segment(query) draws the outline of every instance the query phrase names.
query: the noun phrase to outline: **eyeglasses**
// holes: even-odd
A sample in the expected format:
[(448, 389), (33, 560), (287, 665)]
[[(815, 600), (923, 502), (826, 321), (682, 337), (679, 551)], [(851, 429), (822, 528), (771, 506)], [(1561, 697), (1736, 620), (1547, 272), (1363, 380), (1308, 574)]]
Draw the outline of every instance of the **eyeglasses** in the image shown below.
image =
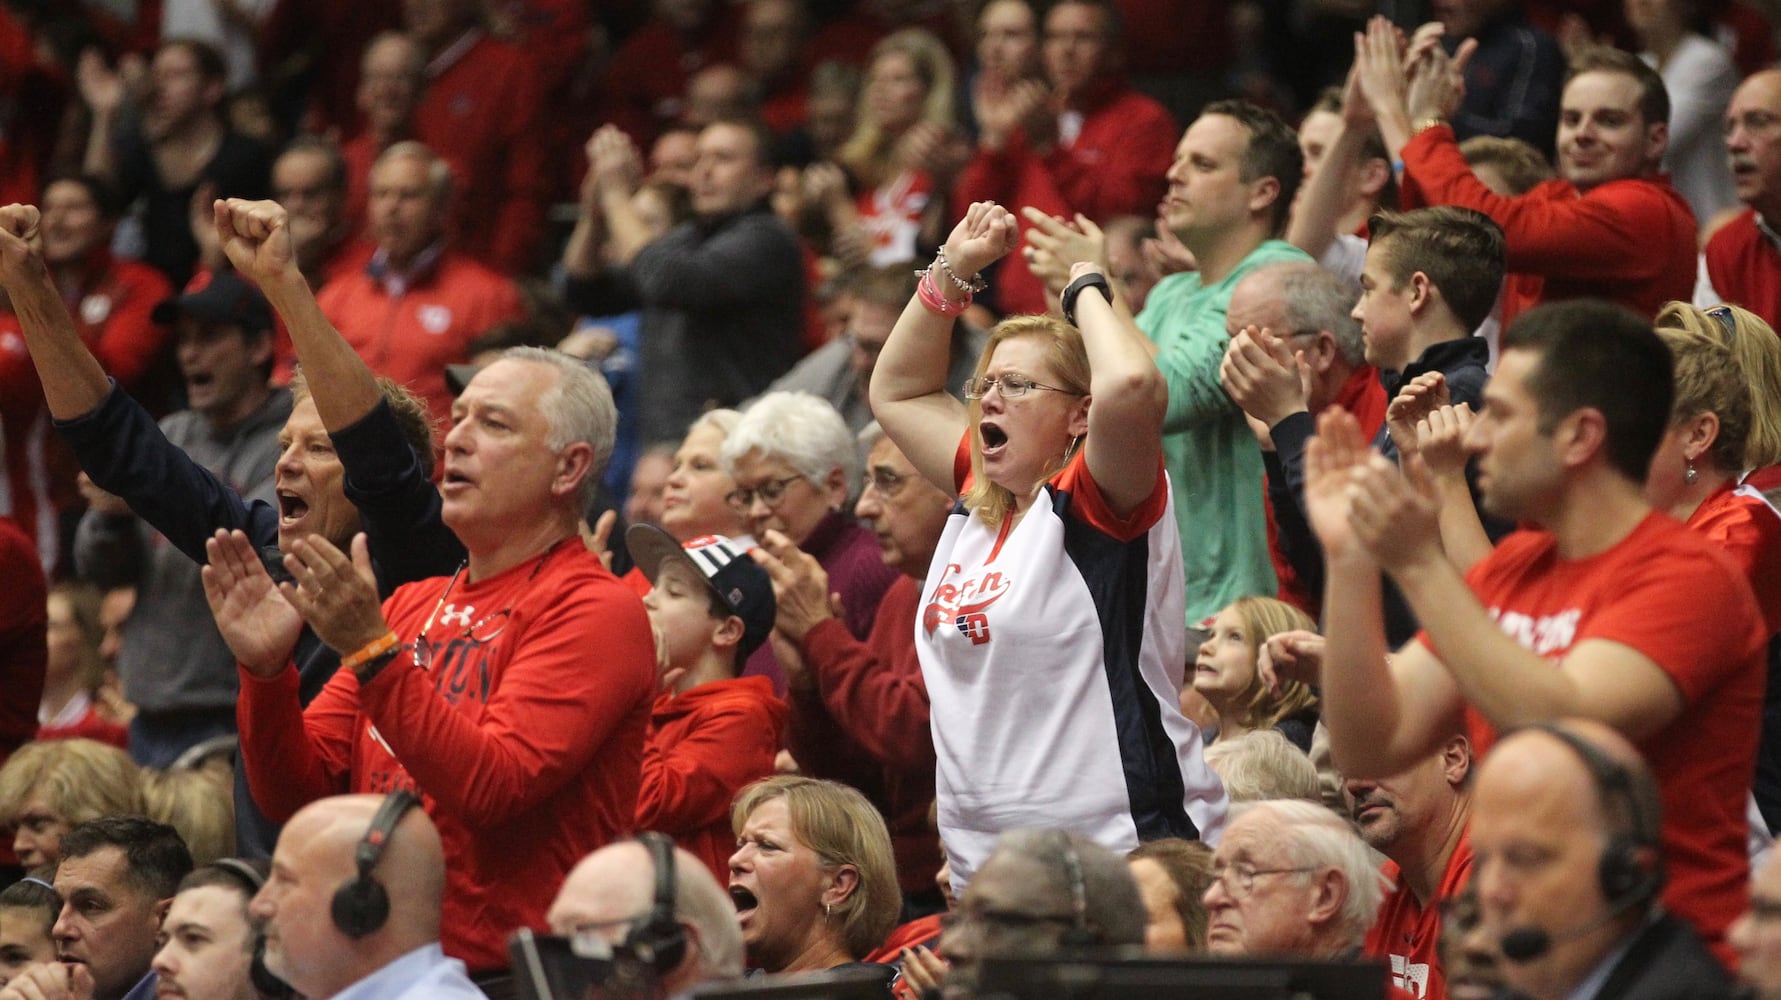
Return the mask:
[(1753, 920), (1765, 921), (1781, 919), (1781, 899), (1767, 898), (1753, 894), (1751, 897), (1749, 914)]
[(1042, 384), (1018, 375), (1006, 374), (997, 377), (975, 377), (966, 379), (962, 389), (966, 399), (982, 399), (992, 387), (998, 388), (1004, 398), (1019, 398), (1032, 389), (1060, 392), (1079, 396), (1084, 394), (1073, 390)]
[(783, 499), (787, 487), (792, 483), (807, 478), (801, 475), (794, 475), (781, 479), (769, 480), (754, 488), (738, 488), (725, 495), (725, 500), (731, 508), (740, 513), (745, 513), (751, 509), (757, 496), (766, 505), (770, 508), (776, 507)]
[(1736, 337), (1736, 319), (1731, 307), (1724, 305), (1718, 305), (1705, 310), (1704, 314), (1718, 322), (1728, 336)]
[(897, 473), (885, 468), (870, 470), (867, 475), (867, 484), (885, 499), (892, 499), (899, 494), (911, 476)]
[(1310, 873), (1318, 869), (1314, 867), (1294, 867), (1270, 869), (1259, 869), (1245, 862), (1240, 862), (1235, 864), (1226, 866), (1214, 865), (1212, 873), (1213, 881), (1222, 885), (1227, 895), (1234, 899), (1241, 899), (1250, 895), (1254, 890), (1255, 880), (1259, 877), (1269, 875)]
[[(453, 608), (443, 618), (439, 618), (440, 610), (447, 608), (446, 601), (468, 563), (461, 561), (411, 646), (411, 657), (415, 667), (425, 670), (429, 668), (435, 647), (427, 636), (437, 618), (444, 625), (461, 627), (460, 633), (447, 639), (442, 645), (465, 639), (476, 646), (491, 642), (503, 632), (510, 617), (511, 609), (505, 608), (474, 620), (469, 619), (470, 608), (460, 613)], [(533, 577), (542, 566), (542, 561), (533, 569)]]

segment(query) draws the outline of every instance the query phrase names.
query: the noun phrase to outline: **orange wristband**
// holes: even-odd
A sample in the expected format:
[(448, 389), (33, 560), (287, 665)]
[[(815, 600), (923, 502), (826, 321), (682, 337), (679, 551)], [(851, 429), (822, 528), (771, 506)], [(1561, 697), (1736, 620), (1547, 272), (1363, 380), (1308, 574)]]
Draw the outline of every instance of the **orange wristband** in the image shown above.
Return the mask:
[(394, 649), (398, 646), (399, 640), (395, 633), (391, 630), (352, 653), (342, 658), (340, 665), (343, 669), (353, 670), (384, 653)]

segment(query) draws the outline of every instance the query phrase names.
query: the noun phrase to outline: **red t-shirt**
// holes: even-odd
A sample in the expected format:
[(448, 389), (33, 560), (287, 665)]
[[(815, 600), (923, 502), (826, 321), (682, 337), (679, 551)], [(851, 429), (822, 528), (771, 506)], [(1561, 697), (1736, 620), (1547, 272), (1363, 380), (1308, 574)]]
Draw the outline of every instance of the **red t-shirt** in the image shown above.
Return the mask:
[[(1471, 588), (1506, 633), (1556, 665), (1584, 639), (1605, 639), (1628, 646), (1654, 661), (1673, 681), (1685, 705), (1677, 719), (1639, 744), (1659, 786), (1663, 809), (1662, 846), (1669, 874), (1663, 903), (1694, 926), (1723, 962), (1734, 963), (1724, 939), (1727, 928), (1745, 909), (1749, 892), (1746, 803), (1752, 783), (1766, 677), (1764, 653), (1767, 637), (1760, 610), (1743, 575), (1717, 546), (1666, 515), (1653, 512), (1618, 544), (1592, 558), (1561, 560), (1552, 534), (1524, 530), (1510, 535), (1467, 575)], [(1475, 755), (1484, 755), (1495, 740), (1495, 727), (1468, 704), (1465, 719)], [(1418, 640), (1435, 649), (1424, 631)]]
[(478, 973), (508, 968), (507, 936), (518, 927), (544, 928), (548, 906), (569, 870), (587, 853), (633, 832), (644, 739), (655, 682), (654, 639), (641, 603), (573, 536), (543, 555), (483, 580), (435, 578), (401, 586), (384, 604), (384, 615), (404, 642), (423, 637), (432, 654), (425, 669), (401, 654), (363, 689), (351, 670), (338, 671), (308, 709), (300, 708), (295, 668), (264, 680), (242, 669), (239, 711), (242, 757), (254, 799), (271, 819), (282, 822), (310, 801), (334, 794), (416, 789), (440, 833), (449, 860), (441, 939), (446, 952)]
[(1761, 608), (1769, 636), (1781, 631), (1781, 516), (1754, 487), (1727, 484), (1706, 499), (1686, 522), (1687, 527), (1702, 534), (1719, 546), (1743, 572)]
[(1445, 979), (1439, 956), (1441, 932), (1441, 903), (1458, 895), (1470, 878), (1472, 855), (1468, 837), (1462, 833), (1436, 891), (1436, 896), (1425, 907), (1401, 878), (1401, 871), (1395, 862), (1387, 860), (1381, 870), (1395, 884), (1395, 889), (1387, 895), (1364, 942), (1363, 954), (1389, 961), (1392, 985), (1424, 1000), (1446, 1000)]

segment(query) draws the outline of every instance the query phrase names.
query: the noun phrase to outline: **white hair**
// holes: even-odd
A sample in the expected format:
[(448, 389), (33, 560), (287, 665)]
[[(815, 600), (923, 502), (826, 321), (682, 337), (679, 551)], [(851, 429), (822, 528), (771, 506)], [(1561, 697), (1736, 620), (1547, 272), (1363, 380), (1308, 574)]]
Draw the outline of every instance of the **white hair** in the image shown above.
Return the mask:
[(543, 393), (537, 402), (550, 427), (546, 445), (558, 453), (573, 443), (586, 442), (594, 449), (591, 465), (578, 487), (577, 510), (583, 513), (590, 508), (599, 489), (614, 447), (617, 419), (616, 407), (605, 379), (582, 361), (557, 351), (535, 347), (513, 347), (501, 353), (500, 359), (544, 364), (557, 369), (558, 381)]
[(1337, 928), (1346, 946), (1357, 947), (1364, 942), (1390, 883), (1377, 867), (1366, 845), (1345, 820), (1320, 803), (1282, 799), (1233, 804), (1229, 820), (1263, 809), (1281, 824), (1286, 835), (1280, 844), (1291, 867), (1333, 868), (1342, 873), (1349, 889), (1344, 904), (1337, 916)]
[(814, 485), (826, 487), (834, 470), (841, 470), (850, 497), (857, 492), (862, 462), (857, 443), (840, 414), (826, 401), (808, 392), (781, 391), (764, 394), (743, 415), (726, 437), (721, 453), (726, 472), (734, 478), (736, 462), (752, 451), (784, 460)]

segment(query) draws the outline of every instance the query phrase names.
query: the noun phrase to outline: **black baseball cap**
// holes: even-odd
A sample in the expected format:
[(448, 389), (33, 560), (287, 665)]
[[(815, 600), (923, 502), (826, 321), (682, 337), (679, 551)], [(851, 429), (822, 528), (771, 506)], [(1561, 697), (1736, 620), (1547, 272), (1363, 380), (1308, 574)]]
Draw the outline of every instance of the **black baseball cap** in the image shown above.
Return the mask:
[(157, 323), (172, 323), (183, 315), (202, 322), (235, 325), (250, 333), (273, 330), (274, 322), (270, 306), (260, 291), (232, 270), (200, 270), (188, 283), (181, 294), (162, 301), (153, 309), (152, 318)]

